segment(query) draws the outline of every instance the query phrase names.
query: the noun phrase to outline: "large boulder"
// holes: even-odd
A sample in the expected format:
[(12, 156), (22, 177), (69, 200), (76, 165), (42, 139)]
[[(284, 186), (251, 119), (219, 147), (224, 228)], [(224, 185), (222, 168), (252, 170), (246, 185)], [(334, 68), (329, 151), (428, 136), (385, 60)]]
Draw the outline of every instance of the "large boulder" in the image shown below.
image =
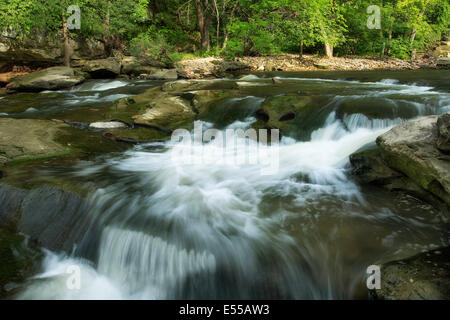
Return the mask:
[(370, 295), (373, 299), (394, 300), (446, 300), (450, 299), (450, 247), (446, 247), (415, 255), (417, 256), (402, 260), (390, 262), (381, 265), (381, 289), (377, 290), (371, 290)]
[(445, 203), (450, 204), (450, 163), (448, 158), (443, 156), (443, 154), (437, 149), (436, 144), (438, 137), (437, 123), (439, 116), (429, 116), (409, 121), (395, 127), (386, 133), (377, 138), (377, 143), (381, 149), (381, 155), (386, 164), (390, 167), (404, 174), (425, 190), (433, 194), (444, 201)]
[(450, 203), (450, 159), (446, 153), (448, 149), (448, 121), (450, 112), (439, 116), (435, 115), (423, 117), (400, 124), (376, 139), (377, 148), (355, 153), (350, 158), (353, 168), (353, 173), (358, 180), (363, 183), (369, 183), (381, 185), (389, 190), (396, 190), (405, 191), (447, 211)]
[(146, 65), (141, 61), (137, 58), (133, 56), (124, 56), (122, 59), (121, 65), (122, 65), (121, 73), (130, 75), (137, 76), (144, 74), (150, 74), (154, 72), (158, 69), (154, 67)]
[(15, 160), (23, 160), (36, 159), (46, 157), (63, 155), (71, 152), (67, 147), (55, 141), (56, 136), (59, 131), (68, 125), (46, 120), (20, 119), (0, 118), (0, 164)]
[(75, 74), (74, 70), (68, 67), (52, 67), (50, 68), (35, 72), (21, 77), (15, 78), (12, 82), (7, 85), (7, 89), (9, 92), (20, 91), (37, 92), (47, 90), (58, 90), (74, 86), (84, 81), (84, 77), (78, 74)]
[(94, 78), (113, 78), (121, 73), (121, 62), (119, 59), (112, 57), (109, 58), (85, 61), (80, 61), (79, 63), (81, 66), (81, 70), (90, 74)]

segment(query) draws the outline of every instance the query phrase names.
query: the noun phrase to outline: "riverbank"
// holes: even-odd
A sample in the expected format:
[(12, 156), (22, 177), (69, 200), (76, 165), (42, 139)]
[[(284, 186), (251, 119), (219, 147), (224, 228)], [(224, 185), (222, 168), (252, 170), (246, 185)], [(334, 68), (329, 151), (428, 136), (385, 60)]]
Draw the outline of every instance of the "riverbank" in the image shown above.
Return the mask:
[[(448, 67), (450, 58), (423, 58), (415, 60), (405, 60), (385, 58), (357, 57), (359, 56), (329, 58), (312, 55), (305, 55), (284, 54), (262, 57), (238, 57), (230, 61), (220, 57), (192, 58), (183, 60), (175, 64), (172, 68), (157, 66), (142, 59), (130, 56), (125, 56), (117, 58), (112, 58), (89, 60), (78, 60), (71, 63), (74, 70), (79, 71), (89, 78), (118, 78), (116, 77), (135, 79), (168, 80), (187, 79), (207, 79), (228, 77), (238, 72), (299, 72), (330, 71), (391, 71), (433, 69), (444, 69)], [(31, 69), (23, 66), (14, 66), (12, 70), (4, 73), (0, 73), (0, 88), (7, 85), (17, 78), (31, 73), (41, 71), (42, 68)]]
[[(358, 71), (381, 70), (406, 70), (435, 69), (439, 68), (438, 63), (438, 59), (430, 58), (422, 58), (414, 61), (386, 58), (376, 58), (352, 56), (353, 57), (340, 57), (328, 58), (315, 55), (303, 55), (302, 57), (294, 54), (283, 54), (278, 55), (259, 57), (238, 57), (234, 59), (237, 68), (240, 64), (242, 68), (251, 71), (264, 71), (268, 72), (277, 71), (291, 72), (312, 71), (321, 71), (325, 70), (334, 71)], [(217, 57), (208, 57), (206, 58), (197, 58), (184, 60), (178, 63), (179, 67), (183, 69), (191, 78), (212, 77), (218, 75), (218, 67), (226, 62), (223, 58)]]

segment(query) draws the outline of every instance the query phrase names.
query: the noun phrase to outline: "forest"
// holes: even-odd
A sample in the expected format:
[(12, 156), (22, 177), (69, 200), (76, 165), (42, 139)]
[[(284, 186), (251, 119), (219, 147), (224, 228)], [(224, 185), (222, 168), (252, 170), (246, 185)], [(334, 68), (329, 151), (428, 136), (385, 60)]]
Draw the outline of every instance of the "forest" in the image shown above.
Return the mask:
[[(133, 55), (148, 53), (167, 54), (175, 62), (187, 56), (222, 56), (229, 59), (238, 56), (262, 56), (281, 53), (312, 54), (331, 56), (359, 55), (364, 56), (387, 56), (408, 60), (418, 52), (423, 52), (448, 32), (450, 19), (450, 6), (448, 0), (69, 0), (1, 0), (0, 5), (0, 29), (14, 37), (34, 39), (37, 34), (49, 37), (79, 38), (88, 37), (103, 40), (110, 50), (120, 50)], [(80, 10), (80, 28), (66, 28), (73, 16), (69, 6), (77, 6)]]

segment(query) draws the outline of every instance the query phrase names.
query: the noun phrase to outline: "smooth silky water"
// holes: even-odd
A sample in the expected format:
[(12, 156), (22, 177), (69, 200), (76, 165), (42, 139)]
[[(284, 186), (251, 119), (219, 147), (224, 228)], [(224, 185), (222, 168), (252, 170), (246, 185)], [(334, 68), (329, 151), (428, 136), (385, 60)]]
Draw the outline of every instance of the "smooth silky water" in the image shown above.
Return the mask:
[[(71, 165), (42, 170), (38, 174), (75, 180), (82, 184), (95, 183), (96, 187), (89, 197), (90, 209), (77, 228), (87, 230), (82, 240), (74, 245), (73, 253), (46, 252), (41, 272), (30, 279), (16, 298), (23, 299), (330, 299), (366, 299), (368, 294), (365, 288), (366, 270), (369, 265), (407, 257), (420, 252), (449, 244), (448, 213), (439, 211), (409, 196), (392, 194), (374, 187), (363, 187), (356, 184), (350, 177), (349, 155), (375, 142), (376, 137), (403, 121), (423, 115), (443, 113), (450, 110), (449, 72), (382, 72), (280, 74), (262, 74), (237, 80), (244, 97), (219, 102), (201, 121), (204, 128), (233, 129), (250, 127), (254, 113), (267, 97), (286, 94), (310, 97), (311, 103), (293, 121), (299, 126), (282, 139), (279, 148), (279, 170), (271, 175), (261, 175), (262, 164), (233, 165), (232, 161), (221, 164), (187, 164), (174, 156), (180, 145), (169, 142), (140, 145), (122, 154), (106, 155)], [(97, 108), (116, 99), (141, 92), (158, 83), (117, 81), (90, 82), (72, 90), (53, 93), (27, 94), (37, 102), (33, 117), (50, 118), (79, 111), (82, 120), (83, 109)], [(68, 267), (73, 265), (81, 267), (81, 290), (69, 290), (66, 284)], [(11, 113), (7, 116), (28, 117), (29, 110), (17, 110), (23, 96), (6, 97)], [(238, 139), (235, 149), (222, 153), (225, 160), (245, 151), (247, 140)], [(197, 146), (204, 155), (221, 152), (213, 142)], [(282, 84), (272, 84), (272, 76), (277, 76)]]

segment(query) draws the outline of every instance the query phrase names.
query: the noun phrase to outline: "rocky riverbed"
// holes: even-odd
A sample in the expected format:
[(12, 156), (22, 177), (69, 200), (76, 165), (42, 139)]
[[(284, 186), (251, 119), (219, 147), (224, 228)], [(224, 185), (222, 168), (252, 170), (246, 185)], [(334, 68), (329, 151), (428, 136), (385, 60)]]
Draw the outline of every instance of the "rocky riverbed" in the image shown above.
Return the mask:
[[(148, 246), (154, 246), (159, 258), (154, 262), (161, 278), (168, 276), (159, 263), (165, 264), (168, 251), (173, 252), (177, 265), (185, 265), (184, 245), (190, 244), (192, 266), (173, 279), (176, 283), (159, 282), (141, 270), (130, 278), (133, 286), (127, 289), (142, 297), (150, 297), (141, 285), (157, 287), (162, 297), (177, 297), (171, 285), (185, 287), (187, 297), (199, 297), (184, 280), (196, 272), (222, 283), (235, 295), (240, 294), (228, 279), (238, 275), (248, 284), (247, 297), (298, 298), (323, 298), (331, 292), (333, 298), (368, 298), (361, 273), (369, 264), (382, 264), (382, 290), (369, 295), (381, 299), (439, 299), (448, 297), (448, 247), (449, 131), (448, 93), (442, 81), (450, 76), (445, 70), (432, 73), (393, 73), (388, 76), (407, 79), (414, 77), (427, 83), (411, 84), (411, 80), (394, 80), (383, 74), (331, 74), (317, 80), (317, 74), (272, 73), (267, 77), (253, 74), (215, 80), (93, 80), (89, 78), (118, 70), (106, 64), (92, 63), (92, 69), (53, 68), (13, 80), (8, 86), (9, 95), (0, 98), (0, 248), (10, 268), (0, 270), (1, 295), (8, 297), (47, 297), (36, 281), (25, 279), (49, 267), (39, 248), (69, 254), (78, 247), (74, 257), (91, 261), (82, 268), (94, 265), (99, 275), (113, 279), (127, 270), (115, 253), (128, 254), (125, 238), (143, 251), (132, 257), (136, 265)], [(214, 167), (171, 167), (169, 154), (171, 133), (176, 129), (192, 129), (195, 120), (222, 130), (233, 128), (281, 129), (280, 172), (273, 177), (259, 177), (254, 168)], [(332, 275), (325, 262), (326, 258), (342, 267), (341, 273)], [(224, 291), (203, 287), (204, 294), (225, 297)], [(195, 232), (184, 222), (187, 217), (195, 221), (202, 232)], [(251, 270), (246, 272), (235, 251), (249, 258), (244, 264)], [(254, 236), (241, 227), (245, 221), (257, 231)], [(206, 273), (200, 267), (200, 257), (207, 257)], [(261, 260), (277, 261), (277, 265), (259, 264)], [(227, 66), (225, 70), (239, 71), (240, 65)], [(130, 291), (123, 291), (117, 297), (131, 297)], [(73, 89), (64, 88), (73, 81), (79, 84)], [(429, 252), (415, 258), (403, 260), (424, 251)], [(105, 265), (106, 258), (119, 272)], [(224, 278), (214, 278), (218, 269)], [(65, 297), (63, 290), (52, 293)], [(188, 208), (183, 204), (196, 198)], [(263, 279), (253, 278), (260, 271)], [(275, 247), (286, 253), (281, 257)]]

